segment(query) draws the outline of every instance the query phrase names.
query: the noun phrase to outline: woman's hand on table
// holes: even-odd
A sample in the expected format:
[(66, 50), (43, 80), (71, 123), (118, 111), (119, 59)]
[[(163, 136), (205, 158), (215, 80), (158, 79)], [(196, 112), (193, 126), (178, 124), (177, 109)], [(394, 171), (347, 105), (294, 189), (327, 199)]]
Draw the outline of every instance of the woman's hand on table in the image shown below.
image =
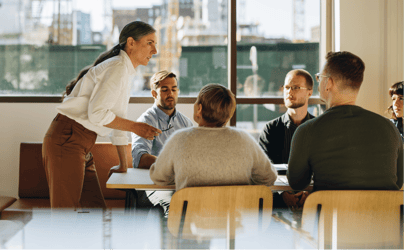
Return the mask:
[(109, 171), (108, 175), (108, 179), (112, 174), (113, 173), (125, 173), (127, 172), (127, 168), (123, 167), (122, 167), (119, 165), (115, 166), (113, 166)]

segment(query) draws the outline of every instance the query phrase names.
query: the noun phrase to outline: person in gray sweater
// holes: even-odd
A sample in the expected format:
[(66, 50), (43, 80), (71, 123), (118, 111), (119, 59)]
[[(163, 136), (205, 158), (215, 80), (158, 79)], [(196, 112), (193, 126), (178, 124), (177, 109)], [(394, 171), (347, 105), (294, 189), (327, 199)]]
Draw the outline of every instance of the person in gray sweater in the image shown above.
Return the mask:
[(320, 96), (326, 103), (327, 111), (318, 117), (304, 123), (297, 129), (293, 137), (287, 175), (291, 187), (296, 190), (301, 190), (308, 186), (313, 177), (313, 191), (324, 190), (399, 190), (403, 184), (403, 144), (399, 133), (394, 124), (384, 117), (355, 105), (357, 94), (362, 83), (365, 66), (362, 60), (357, 56), (349, 52), (331, 52), (326, 57), (327, 61), (321, 73), (316, 75), (319, 85)]
[(272, 186), (277, 178), (277, 172), (270, 162), (266, 155), (251, 135), (244, 131), (238, 129), (225, 126), (234, 113), (236, 106), (235, 98), (231, 91), (221, 85), (215, 84), (209, 84), (202, 88), (194, 105), (194, 119), (200, 127), (185, 128), (175, 132), (166, 143), (156, 161), (150, 168), (150, 177), (156, 185), (166, 185), (175, 184), (177, 190), (187, 187), (200, 186), (233, 185), (246, 185), (251, 184)]

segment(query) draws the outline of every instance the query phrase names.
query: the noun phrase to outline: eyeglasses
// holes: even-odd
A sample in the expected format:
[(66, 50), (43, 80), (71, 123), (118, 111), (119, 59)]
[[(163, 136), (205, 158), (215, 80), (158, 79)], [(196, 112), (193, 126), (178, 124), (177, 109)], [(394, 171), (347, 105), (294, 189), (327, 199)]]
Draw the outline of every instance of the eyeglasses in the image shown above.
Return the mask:
[(174, 127), (170, 124), (168, 128), (166, 129), (160, 130), (163, 132), (170, 130), (170, 129)]
[(290, 90), (294, 91), (302, 89), (312, 90), (311, 89), (304, 87), (294, 86), (294, 85), (292, 86), (283, 86), (284, 90), (288, 90), (286, 91)]
[(316, 81), (319, 82), (321, 81), (320, 77), (327, 78), (332, 77), (328, 75), (321, 75), (320, 73), (316, 73), (318, 74), (315, 74)]

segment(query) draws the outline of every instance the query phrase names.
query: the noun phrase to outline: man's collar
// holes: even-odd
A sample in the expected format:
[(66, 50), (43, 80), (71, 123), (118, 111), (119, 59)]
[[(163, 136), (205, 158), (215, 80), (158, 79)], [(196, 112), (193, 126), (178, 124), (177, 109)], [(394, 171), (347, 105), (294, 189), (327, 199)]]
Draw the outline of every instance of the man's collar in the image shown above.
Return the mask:
[(302, 123), (306, 122), (307, 120), (311, 119), (309, 112), (307, 112), (306, 116), (302, 121)]
[(170, 116), (169, 116), (162, 110), (156, 105), (158, 104), (153, 104), (153, 108), (155, 111), (159, 119), (164, 120), (162, 121), (169, 122), (172, 118), (176, 117), (177, 113), (176, 112), (176, 108), (174, 111), (172, 115)]
[[(287, 112), (281, 117), (282, 121), (286, 126), (288, 128), (293, 124), (294, 127), (298, 127), (294, 124), (293, 120), (290, 117), (288, 113)], [(311, 118), (310, 117), (309, 112), (308, 111), (305, 117), (302, 121), (301, 124), (302, 124)]]
[(291, 120), (289, 115), (287, 112), (283, 115), (282, 115), (281, 119), (282, 121), (285, 125), (289, 123)]

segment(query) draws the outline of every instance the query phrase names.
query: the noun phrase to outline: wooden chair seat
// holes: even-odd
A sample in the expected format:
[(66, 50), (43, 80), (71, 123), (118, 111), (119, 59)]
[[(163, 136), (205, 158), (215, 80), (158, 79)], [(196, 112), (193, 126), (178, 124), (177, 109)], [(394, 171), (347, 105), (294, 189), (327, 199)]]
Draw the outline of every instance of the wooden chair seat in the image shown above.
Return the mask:
[(392, 248), (403, 249), (403, 191), (318, 191), (308, 196), (303, 209), (302, 228), (306, 231), (318, 234), (318, 244), (319, 249), (333, 248), (337, 249), (348, 248)]

